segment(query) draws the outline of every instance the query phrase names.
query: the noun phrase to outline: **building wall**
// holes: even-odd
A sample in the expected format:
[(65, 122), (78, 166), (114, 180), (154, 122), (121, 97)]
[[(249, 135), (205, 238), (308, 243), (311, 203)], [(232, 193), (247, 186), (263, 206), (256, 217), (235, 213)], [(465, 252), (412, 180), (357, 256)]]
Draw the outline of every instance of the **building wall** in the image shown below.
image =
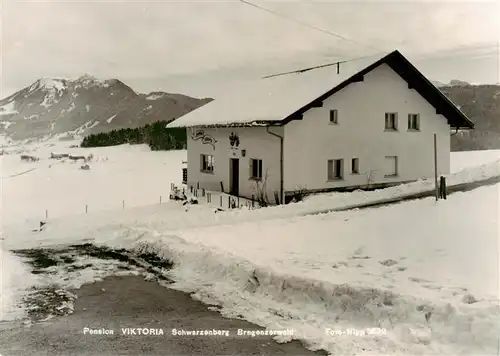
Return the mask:
[[(265, 183), (265, 190), (270, 201), (274, 203), (274, 192), (280, 190), (280, 140), (266, 132), (266, 127), (236, 127), (234, 128), (196, 128), (196, 130), (203, 130), (204, 134), (213, 138), (216, 142), (212, 145), (204, 143), (202, 139), (195, 140), (191, 137), (195, 129), (187, 128), (188, 144), (188, 185), (197, 186), (209, 190), (220, 191), (222, 181), (224, 192), (228, 193), (230, 188), (230, 158), (239, 158), (239, 196), (248, 198), (257, 197), (258, 193), (263, 187), (263, 182), (259, 183), (250, 179), (250, 159), (263, 159), (262, 171)], [(201, 172), (201, 154), (214, 155), (214, 170), (213, 174)], [(231, 148), (229, 137), (233, 131), (239, 137), (240, 144), (237, 149)], [(269, 128), (270, 131), (282, 135), (284, 128)], [(245, 157), (242, 156), (242, 150), (246, 151)]]
[[(408, 88), (408, 84), (387, 65), (382, 65), (365, 76), (363, 82), (351, 84), (323, 102), (323, 107), (312, 109), (305, 114), (303, 120), (291, 122), (285, 126), (285, 155), (284, 159), (285, 191), (291, 191), (299, 189), (329, 189), (381, 183), (383, 184), (407, 181), (434, 176), (434, 163), (433, 134), (438, 133), (438, 166), (439, 174), (449, 173), (450, 164), (450, 128), (445, 117), (436, 114), (436, 110), (414, 90)], [(342, 180), (327, 181), (327, 168), (329, 159), (344, 159), (344, 175)], [(385, 177), (384, 166), (386, 156), (398, 156), (398, 177)], [(385, 112), (398, 112), (398, 132), (385, 132)], [(408, 113), (420, 114), (420, 132), (408, 131)], [(359, 174), (350, 174), (351, 158), (359, 158)], [(329, 124), (329, 109), (338, 109), (338, 124)]]

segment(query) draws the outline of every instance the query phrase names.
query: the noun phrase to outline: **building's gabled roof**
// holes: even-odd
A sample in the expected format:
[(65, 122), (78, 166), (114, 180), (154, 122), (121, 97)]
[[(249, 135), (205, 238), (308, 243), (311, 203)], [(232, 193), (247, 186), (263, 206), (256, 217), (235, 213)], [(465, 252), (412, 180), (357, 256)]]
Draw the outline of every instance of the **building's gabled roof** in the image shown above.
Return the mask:
[(364, 75), (383, 64), (387, 64), (407, 82), (409, 87), (415, 90), (432, 105), (436, 108), (436, 112), (446, 117), (451, 127), (456, 128), (473, 128), (473, 123), (437, 88), (416, 69), (398, 50), (389, 54), (367, 57), (348, 61), (335, 65), (302, 72), (244, 82), (229, 93), (169, 123), (167, 127), (222, 126), (240, 126), (281, 125), (295, 119), (300, 119), (305, 112), (314, 107), (320, 106), (321, 102), (351, 83), (361, 80)]

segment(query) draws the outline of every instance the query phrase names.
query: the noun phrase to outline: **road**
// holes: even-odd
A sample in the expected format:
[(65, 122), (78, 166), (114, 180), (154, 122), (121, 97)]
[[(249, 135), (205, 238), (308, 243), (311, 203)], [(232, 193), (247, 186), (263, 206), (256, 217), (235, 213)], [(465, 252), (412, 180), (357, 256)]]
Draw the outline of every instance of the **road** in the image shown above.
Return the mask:
[[(224, 318), (216, 311), (208, 310), (208, 306), (194, 300), (187, 294), (163, 287), (156, 282), (146, 281), (141, 276), (109, 277), (101, 282), (85, 285), (81, 288), (72, 292), (78, 296), (73, 314), (59, 317), (27, 327), (21, 327), (0, 331), (0, 354), (12, 356), (51, 355), (77, 356), (132, 355), (313, 355), (325, 355), (325, 352), (309, 352), (297, 341), (283, 344), (279, 344), (269, 337), (236, 336), (236, 329), (253, 330), (262, 330), (262, 328), (241, 320)], [(171, 332), (172, 328), (190, 330), (231, 330), (230, 336), (173, 336)], [(121, 329), (126, 328), (153, 328), (158, 333), (162, 330), (165, 335), (123, 335)], [(94, 335), (84, 334), (84, 327), (92, 329), (113, 329), (114, 335)]]

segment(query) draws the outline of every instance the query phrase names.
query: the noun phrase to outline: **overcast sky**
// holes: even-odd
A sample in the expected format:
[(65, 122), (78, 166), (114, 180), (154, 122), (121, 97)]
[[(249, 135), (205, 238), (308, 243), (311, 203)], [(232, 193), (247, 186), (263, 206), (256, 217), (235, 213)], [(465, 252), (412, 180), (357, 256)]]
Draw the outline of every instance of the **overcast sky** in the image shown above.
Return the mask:
[(435, 2), (375, 1), (348, 2), (296, 0), (292, 1), (249, 1), (291, 18), (340, 35), (359, 43), (352, 43), (301, 25), (234, 0), (218, 1), (119, 1), (77, 0), (28, 2), (17, 0), (5, 0), (1, 12), (2, 36), (0, 84), (3, 98), (42, 77), (75, 77), (87, 73), (102, 78), (119, 78), (136, 90), (142, 92), (161, 90), (199, 96), (214, 96), (221, 90), (241, 78), (262, 75), (324, 63), (334, 60), (350, 58), (398, 49), (431, 79), (447, 82), (452, 78), (478, 83), (496, 83), (500, 81), (500, 58), (498, 46), (500, 35), (500, 2)]

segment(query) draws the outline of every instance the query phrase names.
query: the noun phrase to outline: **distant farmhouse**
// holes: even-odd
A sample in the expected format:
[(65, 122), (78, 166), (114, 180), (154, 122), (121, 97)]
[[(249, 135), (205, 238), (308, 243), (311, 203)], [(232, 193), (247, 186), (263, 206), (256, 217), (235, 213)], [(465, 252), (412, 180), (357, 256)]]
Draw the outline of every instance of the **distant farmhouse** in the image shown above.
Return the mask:
[(384, 187), (434, 176), (434, 133), (437, 134), (438, 174), (450, 173), (450, 130), (472, 129), (474, 124), (397, 50), (387, 55), (345, 61), (331, 66), (243, 83), (231, 92), (169, 123), (168, 127), (188, 127), (188, 185), (250, 198), (264, 191), (271, 201), (288, 202), (298, 193)]

